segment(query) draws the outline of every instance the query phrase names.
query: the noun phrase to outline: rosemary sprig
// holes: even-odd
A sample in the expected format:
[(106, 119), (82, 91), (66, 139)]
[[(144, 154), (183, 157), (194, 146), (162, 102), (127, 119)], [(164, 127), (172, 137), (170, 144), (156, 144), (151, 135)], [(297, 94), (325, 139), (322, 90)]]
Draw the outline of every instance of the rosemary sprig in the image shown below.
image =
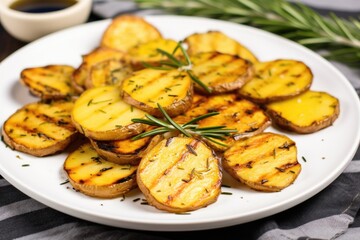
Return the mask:
[(215, 143), (226, 147), (227, 145), (223, 143), (216, 140), (225, 140), (225, 136), (228, 136), (232, 133), (238, 132), (236, 129), (227, 129), (226, 126), (218, 126), (204, 127), (200, 128), (196, 123), (201, 120), (209, 117), (214, 116), (220, 114), (217, 112), (212, 112), (202, 115), (191, 120), (186, 123), (181, 125), (175, 122), (166, 112), (160, 104), (157, 104), (159, 109), (164, 116), (164, 120), (159, 119), (152, 116), (146, 113), (146, 119), (137, 119), (139, 118), (132, 119), (132, 122), (145, 124), (153, 126), (157, 126), (157, 128), (140, 134), (132, 138), (132, 140), (140, 139), (146, 137), (164, 133), (169, 132), (179, 132), (183, 134), (188, 137), (197, 136), (208, 140)]
[[(162, 55), (167, 57), (168, 59), (169, 60), (160, 61), (160, 66), (154, 66), (149, 64), (145, 62), (142, 63), (144, 67), (149, 68), (160, 70), (169, 70), (176, 69), (180, 71), (185, 71), (192, 80), (203, 88), (209, 93), (211, 93), (212, 92), (210, 88), (205, 84), (196, 76), (194, 74), (191, 69), (192, 69), (192, 64), (190, 58), (188, 54), (182, 45), (182, 42), (180, 41), (175, 48), (172, 53), (170, 53), (161, 49), (157, 48), (156, 51)], [(177, 59), (174, 54), (179, 49), (180, 49), (185, 59), (184, 63), (181, 59)]]
[(324, 50), (319, 52), (326, 58), (353, 65), (360, 64), (360, 22), (358, 17), (346, 19), (342, 19), (332, 13), (328, 17), (322, 16), (310, 8), (300, 3), (294, 3), (284, 0), (200, 0), (135, 0), (141, 8), (157, 8), (172, 13), (186, 15), (193, 15), (220, 19), (253, 26), (272, 32), (290, 39), (315, 50)]

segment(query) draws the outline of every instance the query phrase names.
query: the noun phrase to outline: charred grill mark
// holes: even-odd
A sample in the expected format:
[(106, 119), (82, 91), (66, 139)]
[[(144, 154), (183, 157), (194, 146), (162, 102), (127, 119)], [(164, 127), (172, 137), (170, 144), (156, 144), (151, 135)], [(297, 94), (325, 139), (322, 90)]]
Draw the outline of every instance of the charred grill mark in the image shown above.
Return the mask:
[[(167, 81), (163, 81), (164, 83), (162, 87), (164, 88), (162, 89), (171, 89), (174, 85), (175, 82), (176, 84), (179, 80), (174, 77), (172, 73), (172, 71), (168, 71), (164, 73), (163, 73), (159, 76), (157, 76), (147, 81), (145, 81), (141, 82), (141, 88), (146, 90), (146, 89), (150, 87), (152, 88), (152, 83), (156, 81), (158, 81), (163, 78), (168, 78)], [(151, 95), (146, 95), (146, 98), (140, 95), (142, 94), (138, 93), (134, 93), (141, 98), (144, 98), (143, 101), (151, 104), (155, 104), (155, 101), (152, 100), (160, 100), (169, 97), (174, 97), (176, 100), (177, 95), (175, 94), (171, 94), (170, 95), (168, 91), (158, 91), (156, 92), (155, 92)]]
[(250, 126), (248, 130), (247, 128), (244, 132), (245, 133), (249, 133), (257, 131), (259, 128), (260, 127), (254, 127)]
[(112, 184), (117, 184), (122, 183), (135, 179), (136, 174), (135, 173), (127, 177), (123, 178), (121, 178), (113, 182)]
[(255, 111), (254, 109), (246, 109), (245, 112), (245, 114), (249, 115), (253, 115)]
[(168, 72), (164, 72), (159, 75), (155, 76), (154, 77), (149, 79), (150, 78), (146, 78), (146, 81), (142, 81), (141, 83), (144, 88), (146, 88), (150, 86), (156, 81), (161, 78), (165, 77), (170, 74)]
[[(274, 168), (274, 170), (270, 170), (265, 174), (264, 174), (257, 179), (261, 179), (261, 184), (263, 184), (267, 182), (270, 182), (272, 178), (279, 174), (283, 174), (286, 173), (286, 170), (293, 167), (297, 165), (299, 165), (299, 163), (297, 161), (292, 163), (287, 163), (285, 164)], [(266, 182), (262, 182), (265, 180), (266, 180)], [(292, 173), (294, 173), (293, 171)]]
[[(268, 75), (264, 75), (269, 73), (269, 69), (271, 72), (271, 70), (275, 65), (276, 67), (276, 63), (274, 62), (269, 62), (265, 64), (262, 68), (257, 70), (255, 74), (258, 76), (259, 76), (263, 77), (259, 79), (266, 79), (269, 77), (265, 77)], [(270, 77), (274, 76), (272, 75), (273, 76), (268, 76)]]
[[(183, 150), (181, 155), (180, 156), (173, 164), (163, 171), (163, 173), (152, 183), (150, 185), (149, 189), (154, 189), (158, 183), (159, 182), (160, 182), (162, 178), (170, 173), (171, 171), (179, 169), (177, 167), (179, 163), (185, 161), (188, 155), (191, 154), (187, 147), (186, 146)], [(195, 150), (197, 150), (196, 149), (200, 142), (199, 140), (192, 140), (188, 145)], [(195, 173), (193, 171), (192, 174), (190, 172), (190, 178), (188, 182), (183, 181), (184, 183), (185, 184), (189, 182), (192, 178), (191, 179), (191, 175)], [(181, 189), (184, 187), (182, 186), (179, 188)]]
[(92, 160), (98, 164), (102, 164), (101, 158), (98, 156), (95, 156), (91, 157), (91, 159)]
[(46, 92), (51, 94), (60, 93), (59, 89), (57, 89), (51, 86), (41, 82), (38, 81), (34, 83), (37, 85), (39, 86), (37, 87), (41, 87), (46, 90)]
[(248, 77), (248, 68), (249, 66), (245, 60), (237, 58), (233, 58), (231, 61), (227, 62), (227, 65), (234, 64), (232, 65), (237, 65), (237, 67), (231, 70), (232, 71), (228, 70), (225, 75), (218, 75), (218, 78), (213, 81), (214, 82), (229, 82), (229, 79), (231, 82), (235, 80), (234, 79), (237, 81), (243, 81), (243, 79)]
[(172, 137), (171, 137), (167, 139), (165, 145), (165, 147), (168, 147), (170, 145), (174, 138)]
[(252, 165), (253, 161), (250, 161), (244, 165), (248, 168), (252, 168)]
[(155, 181), (149, 184), (149, 189), (151, 189), (155, 188), (158, 183), (159, 182), (160, 182), (162, 178), (168, 174), (172, 169), (176, 169), (176, 165), (180, 164), (179, 163), (184, 161), (189, 154), (189, 151), (185, 148), (184, 148), (178, 159), (170, 166), (166, 169), (160, 174), (159, 175), (155, 180)]
[(292, 147), (295, 146), (295, 142), (292, 142), (288, 143), (287, 140), (284, 144), (278, 147), (280, 149), (284, 149), (288, 150)]
[(116, 141), (95, 141), (95, 143), (99, 149), (101, 149), (105, 151), (110, 152), (117, 154), (129, 155), (133, 155), (137, 154), (147, 147), (148, 144), (150, 140), (150, 138), (148, 138), (144, 143), (140, 145), (135, 149), (130, 152), (126, 152), (122, 150), (127, 149), (128, 149), (132, 143), (133, 142), (129, 142), (125, 147), (125, 144), (119, 144), (119, 142), (123, 142), (122, 140)]
[[(197, 175), (195, 168), (194, 168), (189, 175), (189, 179), (182, 179), (183, 183), (178, 189), (177, 187), (177, 191), (173, 193), (174, 194), (168, 196), (168, 201), (165, 202), (165, 204), (170, 204), (173, 200), (178, 198), (183, 191), (185, 190), (189, 183), (190, 184), (191, 184), (191, 180)], [(215, 188), (219, 188), (221, 185), (221, 179), (219, 176), (218, 182), (217, 180), (211, 188), (211, 189)], [(205, 198), (206, 196), (210, 195), (210, 192), (205, 188), (203, 193), (200, 199), (198, 200)]]
[(114, 141), (96, 141), (96, 145), (99, 146), (97, 147), (105, 151), (114, 152), (116, 151), (113, 151), (117, 148)]
[[(30, 128), (26, 125), (21, 124), (17, 123), (15, 125), (14, 123), (12, 129), (16, 129), (20, 130), (20, 129), (25, 132), (25, 133), (20, 136), (27, 137), (25, 136), (29, 135), (33, 137), (37, 137), (44, 140), (45, 141), (56, 141), (56, 139), (49, 136), (45, 133), (44, 132), (40, 132), (37, 128)], [(13, 130), (10, 132), (13, 133)]]
[[(219, 68), (223, 67), (223, 65), (226, 65), (232, 63), (232, 62), (237, 60), (237, 58), (233, 57), (229, 57), (231, 58), (227, 59), (222, 55), (217, 55), (213, 56), (212, 54), (212, 57), (206, 61), (202, 62), (202, 64), (206, 64), (206, 63), (215, 59), (218, 58), (221, 60), (221, 65), (218, 65), (220, 66), (210, 68), (210, 71), (208, 68), (206, 72), (196, 73), (196, 68), (197, 66), (201, 66), (201, 64), (197, 64), (194, 68), (194, 71), (197, 77), (201, 78), (202, 77), (208, 76), (213, 73), (217, 71), (218, 71)], [(217, 79), (223, 79), (223, 77), (218, 75), (218, 78), (212, 82), (216, 82), (221, 81)], [(219, 62), (218, 64), (220, 64)]]
[[(254, 157), (249, 161), (245, 163), (240, 164), (236, 164), (233, 168), (237, 171), (238, 171), (245, 168), (252, 168), (252, 166), (258, 162), (262, 161), (267, 158), (274, 158), (274, 148), (268, 148), (268, 151), (264, 152), (265, 151), (261, 151), (261, 153)], [(241, 155), (245, 150), (247, 151), (253, 149), (261, 149), (261, 145), (262, 145), (266, 142), (270, 141), (271, 136), (269, 135), (258, 139), (232, 152), (231, 155)], [(285, 166), (279, 166), (279, 168), (283, 169), (287, 169), (288, 167), (284, 165)], [(290, 167), (292, 167), (294, 163), (288, 163)], [(276, 155), (280, 155), (280, 152), (276, 151)]]
[[(201, 56), (196, 59), (198, 61), (194, 61), (194, 63), (197, 67), (198, 66), (207, 62), (211, 61), (219, 55), (218, 53), (214, 52), (211, 54), (205, 54), (199, 53), (201, 54), (196, 56)], [(206, 58), (203, 56), (207, 56)]]
[(75, 127), (71, 124), (70, 118), (70, 114), (69, 114), (65, 116), (65, 114), (62, 115), (63, 117), (59, 119), (55, 117), (52, 117), (48, 115), (42, 114), (36, 111), (36, 109), (26, 108), (25, 112), (30, 115), (30, 113), (34, 117), (41, 120), (43, 122), (44, 122), (58, 126), (69, 131), (75, 131)]
[[(126, 177), (120, 178), (106, 184), (106, 185), (110, 185), (124, 183), (129, 181), (135, 179), (136, 174), (134, 173)], [(90, 178), (84, 179), (79, 180), (79, 183), (82, 184), (87, 184), (92, 185), (92, 180), (97, 177), (101, 177), (102, 176), (102, 172), (100, 172), (96, 174), (90, 174), (92, 175), (88, 177)]]

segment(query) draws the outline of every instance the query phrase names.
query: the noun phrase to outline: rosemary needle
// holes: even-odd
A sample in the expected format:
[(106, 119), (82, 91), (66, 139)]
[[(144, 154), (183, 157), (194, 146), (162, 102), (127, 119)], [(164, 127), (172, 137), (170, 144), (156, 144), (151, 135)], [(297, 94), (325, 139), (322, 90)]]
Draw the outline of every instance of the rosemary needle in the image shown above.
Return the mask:
[(295, 41), (314, 50), (326, 50), (319, 52), (325, 57), (345, 63), (356, 66), (360, 63), (360, 21), (358, 17), (346, 19), (340, 18), (334, 14), (329, 14), (329, 16), (323, 16), (312, 9), (303, 4), (298, 2), (294, 3), (286, 0), (220, 0), (134, 0), (142, 8), (154, 8), (161, 9), (166, 12), (183, 15), (198, 16), (220, 19), (253, 26), (269, 31)]
[(146, 114), (146, 119), (137, 119), (139, 118), (132, 119), (132, 122), (137, 123), (141, 123), (153, 126), (157, 126), (157, 128), (140, 134), (132, 138), (132, 140), (140, 139), (146, 137), (164, 133), (169, 132), (179, 132), (183, 134), (188, 137), (197, 136), (201, 137), (220, 145), (225, 146), (227, 145), (214, 139), (224, 140), (226, 135), (227, 136), (238, 131), (235, 129), (227, 129), (226, 126), (215, 126), (200, 128), (196, 123), (201, 120), (218, 114), (220, 113), (214, 112), (208, 113), (195, 118), (186, 123), (181, 125), (175, 122), (166, 112), (160, 104), (158, 104), (158, 107), (164, 116), (164, 120), (159, 119), (150, 115)]
[[(156, 49), (156, 51), (162, 55), (167, 57), (169, 59), (166, 61), (160, 61), (160, 66), (154, 66), (148, 63), (144, 62), (142, 63), (144, 67), (153, 69), (158, 70), (171, 70), (176, 69), (181, 72), (185, 71), (192, 80), (203, 88), (204, 88), (206, 92), (211, 93), (212, 91), (209, 87), (198, 78), (192, 71), (192, 64), (190, 58), (188, 54), (182, 45), (182, 42), (180, 41), (175, 48), (172, 53), (170, 53), (161, 49)], [(181, 60), (176, 58), (174, 54), (178, 49), (180, 49), (184, 57), (186, 62), (184, 62)]]

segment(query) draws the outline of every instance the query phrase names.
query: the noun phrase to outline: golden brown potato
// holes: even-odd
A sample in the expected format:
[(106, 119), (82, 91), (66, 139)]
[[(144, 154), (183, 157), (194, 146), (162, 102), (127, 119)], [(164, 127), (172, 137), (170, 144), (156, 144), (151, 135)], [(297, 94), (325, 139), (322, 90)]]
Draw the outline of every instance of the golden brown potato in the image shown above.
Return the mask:
[(191, 105), (193, 92), (193, 86), (192, 81), (186, 72), (181, 72), (177, 70), (172, 70), (168, 71), (166, 70), (144, 69), (139, 71), (134, 72), (133, 76), (124, 80), (122, 87), (122, 97), (125, 102), (138, 108), (155, 116), (161, 117), (163, 116), (157, 105), (159, 103), (171, 117), (184, 113)]
[(254, 65), (255, 69), (255, 74), (254, 78), (246, 83), (239, 91), (240, 96), (261, 104), (290, 98), (308, 90), (312, 83), (313, 76), (309, 67), (302, 62), (294, 60), (281, 59), (267, 62), (261, 62)]
[(137, 45), (156, 39), (161, 38), (161, 33), (152, 25), (142, 18), (137, 16), (129, 15), (122, 15), (112, 20), (112, 21), (105, 31), (102, 37), (101, 42), (101, 46), (110, 48), (125, 52)]
[(130, 119), (137, 118), (144, 118), (146, 113), (124, 102), (120, 97), (120, 91), (118, 87), (114, 86), (105, 86), (103, 87), (99, 87), (86, 90), (76, 101), (72, 113), (72, 120), (79, 132), (92, 139), (99, 140), (119, 140), (126, 139), (140, 133), (144, 130), (145, 126), (139, 123), (133, 123)]
[(74, 71), (72, 79), (72, 84), (75, 89), (78, 93), (82, 93), (86, 88), (85, 84), (89, 76), (90, 71), (94, 65), (95, 65), (101, 62), (112, 59), (121, 61), (125, 63), (129, 60), (127, 60), (127, 56), (125, 53), (112, 49), (100, 47), (98, 47), (89, 53), (83, 56), (82, 59), (82, 64)]
[(221, 32), (217, 31), (210, 31), (206, 33), (196, 33), (191, 35), (187, 37), (184, 41), (188, 46), (188, 51), (190, 55), (194, 55), (198, 53), (205, 52), (212, 52), (216, 51), (222, 53), (239, 56), (240, 57), (248, 60), (253, 63), (258, 62), (256, 56), (248, 49), (240, 43)]
[(137, 182), (140, 189), (144, 194), (149, 204), (155, 206), (156, 208), (170, 212), (185, 212), (195, 210), (206, 206), (216, 201), (220, 192), (222, 175), (219, 160), (211, 149), (201, 141), (192, 138), (175, 137), (167, 139), (164, 139), (145, 155), (141, 161), (137, 173)]
[(297, 149), (294, 141), (283, 135), (272, 133), (263, 133), (247, 138), (243, 138), (237, 141), (229, 149), (224, 152), (223, 167), (231, 176), (252, 188), (257, 190), (270, 192), (279, 191), (285, 188), (295, 181), (301, 170), (301, 166), (297, 160)]
[(167, 60), (167, 57), (158, 52), (157, 49), (160, 49), (167, 52), (172, 53), (176, 57), (180, 56), (181, 52), (180, 49), (173, 53), (178, 44), (175, 40), (159, 38), (158, 39), (152, 40), (135, 46), (128, 51), (130, 61), (134, 68), (135, 69), (139, 70), (144, 68), (143, 61), (151, 65), (158, 65), (159, 61)]
[(266, 105), (267, 112), (268, 112), (274, 123), (281, 127), (281, 128), (299, 133), (313, 133), (329, 126), (337, 119), (340, 111), (340, 107), (339, 100), (333, 96), (325, 92), (310, 91), (310, 90), (304, 93), (290, 99), (276, 102)]
[(3, 140), (13, 149), (40, 157), (54, 154), (63, 150), (75, 139), (77, 131), (71, 122), (70, 113), (74, 105), (72, 101), (56, 100), (57, 101), (52, 101), (32, 103), (26, 105), (17, 111), (6, 120), (2, 129)]
[(100, 157), (90, 143), (85, 143), (69, 155), (64, 162), (64, 169), (68, 176), (70, 182), (75, 189), (87, 195), (102, 198), (114, 198), (124, 194), (136, 187), (136, 172), (137, 166), (125, 165), (121, 165), (106, 161)]
[[(199, 127), (224, 126), (230, 129), (236, 129), (237, 132), (228, 137), (227, 136), (225, 141), (216, 140), (230, 146), (239, 138), (246, 137), (257, 134), (265, 130), (271, 123), (270, 119), (260, 107), (250, 101), (243, 99), (237, 99), (235, 94), (224, 94), (206, 97), (196, 94), (191, 108), (184, 114), (174, 118), (176, 122), (183, 124), (192, 119), (210, 112), (219, 112), (219, 114), (214, 116), (209, 117), (198, 122)], [(209, 142), (210, 146), (219, 151), (223, 151), (228, 147), (223, 147), (219, 145)]]
[(23, 84), (28, 87), (31, 93), (43, 99), (64, 99), (69, 97), (75, 95), (75, 89), (71, 86), (72, 76), (75, 69), (71, 66), (65, 65), (48, 65), (48, 66), (28, 68), (24, 69), (21, 73), (20, 79)]
[(120, 86), (125, 78), (130, 77), (133, 71), (133, 69), (129, 63), (126, 63), (117, 59), (111, 59), (100, 62), (96, 64), (91, 67), (90, 72), (86, 80), (85, 85), (87, 89), (95, 87), (105, 86), (109, 85), (113, 85)]
[[(211, 90), (213, 94), (230, 92), (240, 88), (254, 76), (254, 70), (250, 62), (242, 58), (233, 55), (225, 54), (217, 52), (209, 52), (207, 53), (199, 53), (195, 55), (191, 56), (192, 68), (192, 73), (196, 76)], [(195, 90), (201, 93), (208, 93), (199, 85), (195, 83)]]

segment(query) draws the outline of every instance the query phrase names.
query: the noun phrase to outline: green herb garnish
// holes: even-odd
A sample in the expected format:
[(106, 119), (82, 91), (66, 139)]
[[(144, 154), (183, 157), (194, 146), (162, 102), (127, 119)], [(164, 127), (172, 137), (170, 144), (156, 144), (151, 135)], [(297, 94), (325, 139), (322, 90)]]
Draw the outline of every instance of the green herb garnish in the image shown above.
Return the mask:
[[(203, 88), (204, 88), (206, 92), (211, 93), (212, 91), (211, 89), (196, 76), (194, 74), (192, 71), (192, 64), (190, 58), (188, 54), (182, 45), (182, 42), (180, 41), (175, 48), (172, 53), (170, 53), (161, 49), (157, 48), (156, 51), (162, 55), (167, 57), (168, 59), (169, 60), (160, 61), (160, 66), (154, 66), (149, 64), (145, 62), (142, 63), (144, 67), (160, 70), (171, 70), (176, 69), (181, 72), (186, 72), (188, 75), (192, 80)], [(185, 63), (183, 60), (177, 59), (174, 55), (174, 53), (179, 49), (180, 49), (185, 59)]]
[(314, 50), (326, 50), (319, 52), (326, 58), (357, 66), (360, 62), (360, 22), (358, 17), (351, 17), (348, 19), (341, 18), (332, 13), (327, 16), (323, 16), (300, 2), (293, 3), (286, 0), (220, 0), (134, 0), (142, 8), (154, 8), (161, 9), (166, 12), (175, 14), (206, 17), (225, 20), (237, 23), (250, 25), (282, 36), (295, 41)]
[(166, 112), (160, 104), (156, 104), (164, 117), (164, 120), (154, 117), (148, 114), (145, 115), (147, 119), (142, 119), (138, 118), (132, 119), (132, 122), (146, 124), (152, 126), (156, 126), (157, 128), (140, 134), (132, 138), (132, 140), (136, 140), (150, 136), (161, 134), (169, 132), (178, 132), (188, 137), (198, 136), (206, 139), (217, 144), (227, 147), (227, 145), (214, 139), (225, 140), (225, 136), (228, 136), (232, 133), (238, 132), (236, 129), (227, 129), (226, 126), (218, 126), (204, 127), (200, 128), (196, 123), (201, 120), (209, 117), (214, 116), (220, 114), (217, 112), (212, 112), (202, 115), (191, 120), (184, 124), (179, 124), (174, 121)]

